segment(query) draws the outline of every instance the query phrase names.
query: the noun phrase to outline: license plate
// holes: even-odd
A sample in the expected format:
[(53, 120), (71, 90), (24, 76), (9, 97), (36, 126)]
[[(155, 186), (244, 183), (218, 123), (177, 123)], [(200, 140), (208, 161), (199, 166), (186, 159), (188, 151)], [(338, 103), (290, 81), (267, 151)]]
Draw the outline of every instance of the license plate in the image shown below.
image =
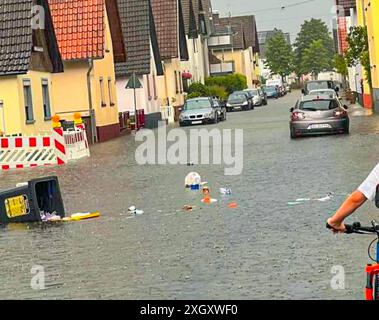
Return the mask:
[(328, 124), (312, 124), (314, 125), (310, 125), (308, 128), (309, 130), (316, 129), (329, 129), (332, 127)]
[(202, 121), (192, 121), (192, 124), (202, 124)]

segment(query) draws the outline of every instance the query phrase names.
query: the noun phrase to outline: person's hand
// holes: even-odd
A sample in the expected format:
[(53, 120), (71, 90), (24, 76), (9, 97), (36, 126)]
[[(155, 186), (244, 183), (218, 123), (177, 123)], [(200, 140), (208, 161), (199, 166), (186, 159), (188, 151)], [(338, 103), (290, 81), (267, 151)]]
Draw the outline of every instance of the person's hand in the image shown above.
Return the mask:
[(330, 227), (332, 227), (332, 232), (336, 234), (339, 233), (345, 233), (346, 231), (346, 227), (344, 223), (340, 222), (336, 222), (333, 218), (329, 218), (327, 222)]

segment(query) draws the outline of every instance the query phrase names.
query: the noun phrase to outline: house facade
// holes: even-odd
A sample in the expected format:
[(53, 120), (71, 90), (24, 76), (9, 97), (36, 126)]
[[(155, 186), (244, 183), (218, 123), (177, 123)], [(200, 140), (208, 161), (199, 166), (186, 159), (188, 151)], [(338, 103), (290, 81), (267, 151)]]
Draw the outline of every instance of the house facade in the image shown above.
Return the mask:
[(245, 75), (247, 79), (248, 87), (252, 88), (256, 86), (260, 80), (259, 57), (259, 44), (255, 18), (254, 16), (245, 16), (224, 18), (220, 18), (218, 13), (214, 13), (212, 18), (213, 26), (213, 31), (208, 43), (211, 54), (222, 62), (210, 65), (210, 73), (215, 76), (219, 75), (237, 73)]
[(182, 63), (189, 60), (189, 56), (183, 14), (182, 1), (178, 0), (151, 0), (152, 11), (156, 27), (157, 36), (157, 40), (162, 62), (164, 76), (157, 79), (158, 96), (160, 107), (171, 107), (178, 108), (184, 104), (185, 96), (183, 80), (182, 73), (183, 75)]
[[(52, 130), (51, 118), (55, 111), (51, 93), (54, 88), (53, 75), (63, 71), (63, 66), (51, 20), (50, 10), (45, 1), (41, 0), (7, 0), (0, 5), (0, 89), (0, 135), (32, 135), (43, 134)], [(40, 14), (45, 16), (45, 21), (43, 26), (38, 23), (31, 25), (32, 18)]]
[(142, 88), (136, 89), (136, 110), (144, 109), (146, 118), (145, 121), (145, 126), (149, 128), (157, 127), (161, 117), (158, 89), (158, 84), (159, 78), (163, 76), (163, 68), (159, 48), (157, 44), (157, 36), (154, 18), (151, 5), (150, 0), (117, 0), (123, 35), (122, 41), (125, 48), (126, 56), (126, 62), (116, 63), (115, 68), (116, 76), (117, 94), (119, 102), (119, 111), (122, 112), (128, 111), (134, 113), (135, 109), (134, 90), (125, 88), (134, 74), (142, 85)]
[(110, 19), (114, 28), (119, 25), (118, 16), (110, 16), (108, 10), (117, 6), (115, 0), (67, 0), (63, 2), (59, 0), (48, 0), (52, 14), (54, 26), (58, 41), (59, 47), (64, 63), (65, 73), (54, 75), (53, 79), (55, 84), (53, 91), (53, 96), (56, 112), (64, 120), (70, 121), (75, 112), (80, 112), (83, 116), (91, 142), (103, 142), (118, 136), (120, 132), (118, 104), (116, 88), (116, 81), (114, 65), (114, 53), (110, 27)]

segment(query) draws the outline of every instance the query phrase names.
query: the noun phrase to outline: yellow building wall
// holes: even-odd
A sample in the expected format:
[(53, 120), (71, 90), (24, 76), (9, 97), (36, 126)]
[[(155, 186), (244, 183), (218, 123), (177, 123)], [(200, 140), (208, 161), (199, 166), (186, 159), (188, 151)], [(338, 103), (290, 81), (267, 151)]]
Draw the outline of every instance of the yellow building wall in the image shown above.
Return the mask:
[[(2, 133), (9, 134), (16, 134), (21, 133), (21, 104), (19, 95), (18, 80), (17, 76), (8, 76), (0, 78), (0, 100), (3, 104), (3, 110), (0, 109), (0, 129)], [(3, 114), (5, 118), (5, 129), (3, 126), (4, 121)]]
[[(363, 26), (367, 24), (367, 16), (365, 12), (365, 7), (367, 6), (368, 2), (367, 0), (358, 0), (356, 1), (357, 11), (357, 20), (358, 26)], [(369, 84), (366, 78), (364, 70), (363, 69), (362, 75), (363, 73), (364, 83), (364, 89), (365, 95), (364, 100), (367, 101), (363, 104), (371, 104), (371, 92)]]
[(368, 29), (369, 44), (370, 48), (370, 53), (371, 65), (373, 66), (372, 71), (372, 76), (373, 88), (379, 89), (379, 28), (379, 5), (378, 1), (371, 1), (365, 0), (365, 5), (367, 9), (366, 17), (366, 21)]
[[(31, 71), (24, 75), (4, 77), (0, 78), (0, 98), (3, 102), (5, 121), (5, 133), (8, 135), (16, 134), (29, 135), (37, 135), (51, 132), (52, 128), (51, 120), (44, 117), (42, 83), (42, 79), (48, 80), (49, 86), (51, 115), (55, 113), (52, 92), (53, 89), (51, 75), (50, 73)], [(26, 122), (26, 118), (24, 101), (23, 79), (27, 79), (30, 80), (32, 93), (33, 109), (34, 123), (28, 124)], [(4, 130), (3, 125), (2, 112), (0, 112), (0, 127), (3, 132)]]
[(177, 93), (176, 81), (177, 80), (179, 92), (182, 86), (182, 82), (179, 78), (179, 72), (182, 72), (180, 59), (176, 58), (175, 59), (165, 60), (163, 62), (164, 72), (164, 76), (157, 77), (157, 88), (159, 100), (161, 106), (166, 106), (168, 101), (169, 105), (175, 106), (182, 106), (184, 103), (184, 93)]
[(64, 64), (64, 73), (53, 74), (53, 81), (54, 85), (53, 90), (53, 99), (56, 113), (60, 113), (61, 118), (66, 120), (73, 121), (72, 114), (79, 111), (88, 110), (87, 112), (82, 112), (82, 116), (89, 116), (89, 104), (87, 84), (87, 73), (89, 69), (89, 63), (86, 61), (77, 61), (73, 62), (67, 61)]
[[(119, 115), (114, 62), (112, 40), (107, 15), (105, 15), (105, 43), (104, 58), (93, 60), (93, 67), (90, 74), (92, 107), (95, 112), (96, 126), (99, 130), (102, 127), (114, 126), (110, 133), (107, 128), (107, 139), (116, 136), (117, 126), (119, 122)], [(88, 90), (88, 80), (87, 76), (90, 69), (91, 64), (89, 60), (83, 60), (79, 61), (64, 61), (64, 73), (54, 75), (54, 102), (56, 106), (56, 112), (60, 114), (62, 119), (73, 120), (73, 114), (80, 111), (83, 116), (90, 116), (90, 109), (91, 105)], [(103, 91), (101, 88), (101, 78), (103, 85)]]

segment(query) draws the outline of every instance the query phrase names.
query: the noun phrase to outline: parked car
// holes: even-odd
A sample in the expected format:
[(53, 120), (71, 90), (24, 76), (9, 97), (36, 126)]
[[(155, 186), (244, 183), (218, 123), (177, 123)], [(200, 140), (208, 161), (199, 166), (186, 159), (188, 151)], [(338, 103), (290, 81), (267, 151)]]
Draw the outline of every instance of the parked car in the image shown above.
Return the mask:
[(259, 88), (258, 90), (261, 97), (262, 97), (263, 105), (267, 105), (268, 103), (268, 99), (267, 94), (263, 88)]
[(254, 106), (262, 106), (263, 104), (263, 99), (262, 95), (258, 89), (246, 89), (244, 91), (249, 93), (252, 98), (253, 107)]
[(264, 89), (267, 95), (267, 98), (273, 98), (277, 99), (279, 98), (279, 94), (278, 90), (276, 86), (265, 86)]
[(290, 110), (291, 114), (290, 127), (290, 135), (292, 139), (307, 135), (334, 133), (349, 134), (350, 122), (347, 110), (347, 106), (341, 104), (339, 99), (329, 95), (317, 96), (317, 97), (309, 95), (304, 97), (299, 101), (298, 101), (295, 107)]
[(216, 109), (218, 113), (219, 119), (219, 121), (226, 121), (227, 115), (226, 105), (216, 98), (213, 98), (213, 104)]
[(247, 93), (236, 92), (232, 93), (229, 97), (226, 105), (227, 109), (228, 112), (238, 110), (248, 110), (252, 107), (251, 106)]
[(335, 82), (330, 80), (320, 80), (318, 81), (307, 81), (303, 90), (302, 91), (302, 92), (304, 95), (308, 95), (312, 90), (331, 89), (335, 91), (338, 96), (339, 88), (339, 87), (335, 85)]
[(210, 123), (217, 124), (223, 115), (220, 104), (215, 104), (213, 97), (202, 97), (200, 98), (188, 99), (183, 106), (182, 111), (179, 117), (179, 122), (180, 126), (204, 124)]
[(243, 94), (247, 96), (249, 104), (249, 106), (247, 110), (253, 110), (254, 108), (254, 101), (253, 103), (254, 96), (250, 93), (252, 92), (244, 91), (236, 91), (233, 93), (238, 94)]

